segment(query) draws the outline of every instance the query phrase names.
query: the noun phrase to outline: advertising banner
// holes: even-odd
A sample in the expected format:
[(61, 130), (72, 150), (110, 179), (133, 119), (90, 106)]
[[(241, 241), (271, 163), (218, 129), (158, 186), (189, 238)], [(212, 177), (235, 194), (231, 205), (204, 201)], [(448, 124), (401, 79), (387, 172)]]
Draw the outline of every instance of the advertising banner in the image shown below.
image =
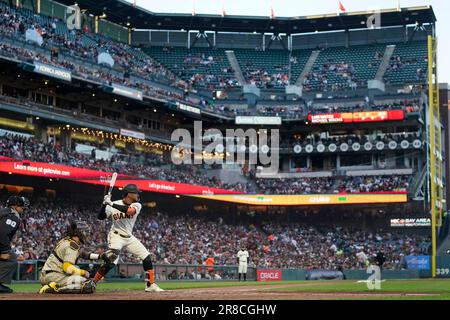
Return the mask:
[(339, 205), (358, 204), (381, 203), (398, 203), (407, 202), (407, 196), (406, 192), (391, 192), (393, 193), (372, 194), (356, 194), (336, 195), (332, 194), (314, 195), (251, 195), (245, 194), (223, 195), (218, 194), (210, 195), (195, 195), (198, 197), (206, 199), (252, 205), (260, 205), (281, 206), (292, 205), (296, 206), (301, 205), (309, 206), (314, 205)]
[(431, 219), (429, 218), (399, 218), (395, 219), (390, 219), (391, 227), (431, 227)]
[(34, 72), (38, 73), (70, 82), (72, 80), (71, 77), (71, 71), (61, 68), (44, 64), (38, 62), (34, 62), (34, 66), (35, 66)]
[(258, 269), (256, 273), (257, 273), (257, 281), (282, 281), (282, 271), (278, 269), (268, 270), (264, 270)]
[[(54, 164), (26, 161), (16, 161), (12, 159), (4, 157), (0, 157), (0, 172), (40, 177), (65, 179), (83, 183), (108, 186), (112, 176), (111, 172), (98, 171)], [(203, 186), (157, 180), (148, 180), (130, 176), (119, 174), (116, 183), (116, 187), (123, 187), (127, 184), (133, 183), (137, 185), (141, 190), (154, 192), (185, 195), (186, 194), (191, 195), (195, 194), (199, 195), (228, 194), (238, 193), (236, 191), (214, 188)]]
[(134, 99), (142, 101), (143, 99), (143, 93), (140, 91), (127, 87), (115, 84), (113, 84), (112, 87), (112, 93)]
[(176, 102), (176, 105), (179, 110), (186, 111), (192, 113), (199, 114), (197, 115), (201, 114), (201, 110), (198, 108), (185, 104), (178, 102)]
[(423, 270), (430, 270), (430, 256), (406, 256), (405, 258), (407, 266), (408, 269)]
[(313, 114), (308, 115), (308, 121), (314, 124), (336, 123), (351, 123), (352, 121), (352, 113), (334, 113), (332, 114), (325, 114), (311, 115)]
[(314, 124), (341, 123), (345, 123), (372, 122), (395, 121), (400, 121), (405, 119), (405, 114), (404, 110), (392, 110), (388, 111), (371, 111), (365, 112), (343, 113), (321, 114), (313, 115), (315, 114), (308, 114), (308, 121)]
[(306, 276), (306, 280), (343, 280), (344, 276), (344, 275), (341, 271), (327, 270), (309, 270)]
[[(204, 186), (194, 185), (158, 180), (149, 180), (136, 177), (119, 174), (116, 183), (116, 187), (123, 187), (127, 184), (132, 183), (136, 184), (141, 190), (145, 191), (172, 194), (186, 195), (203, 199), (228, 202), (241, 204), (256, 205), (284, 206), (287, 205), (325, 205), (381, 203), (399, 203), (408, 201), (406, 192), (395, 192), (356, 194), (336, 194), (304, 195), (263, 195), (243, 194), (240, 192)], [(107, 186), (112, 175), (112, 172), (106, 172), (48, 163), (25, 161), (19, 161), (9, 158), (0, 156), (0, 172), (39, 177), (66, 179), (82, 183)]]
[(126, 129), (120, 129), (120, 135), (131, 137), (144, 140), (145, 138), (145, 134), (140, 132), (130, 130)]
[(247, 125), (281, 125), (282, 121), (281, 117), (273, 117), (253, 116), (238, 116), (234, 119), (236, 124)]

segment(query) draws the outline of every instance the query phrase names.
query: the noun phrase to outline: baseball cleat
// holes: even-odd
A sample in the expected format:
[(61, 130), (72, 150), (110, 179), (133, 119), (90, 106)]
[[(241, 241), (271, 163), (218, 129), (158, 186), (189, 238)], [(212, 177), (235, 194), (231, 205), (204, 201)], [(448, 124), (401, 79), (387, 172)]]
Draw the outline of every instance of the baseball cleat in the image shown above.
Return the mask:
[(166, 291), (162, 289), (155, 283), (153, 283), (153, 284), (146, 288), (145, 291), (148, 292), (161, 292)]
[(50, 289), (49, 285), (45, 285), (41, 287), (39, 291), (39, 294), (43, 294), (47, 293), (48, 289), (49, 291)]
[(58, 286), (56, 282), (52, 282), (48, 285), (45, 285), (39, 290), (39, 294), (46, 294), (57, 293), (59, 290)]
[(0, 283), (0, 294), (8, 294), (13, 293), (13, 290), (10, 288)]

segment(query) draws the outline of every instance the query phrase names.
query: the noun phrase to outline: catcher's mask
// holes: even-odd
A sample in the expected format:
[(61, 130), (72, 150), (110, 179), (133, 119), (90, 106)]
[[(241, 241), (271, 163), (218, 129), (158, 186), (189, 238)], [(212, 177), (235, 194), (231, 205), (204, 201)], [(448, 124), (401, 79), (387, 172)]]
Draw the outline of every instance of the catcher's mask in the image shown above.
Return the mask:
[(29, 200), (25, 197), (21, 196), (10, 196), (7, 201), (6, 204), (9, 208), (10, 207), (14, 206), (21, 207), (24, 209), (28, 208), (30, 204)]
[(83, 221), (79, 221), (79, 222), (72, 221), (68, 227), (67, 229), (66, 236), (71, 237), (78, 237), (81, 243), (84, 244), (88, 241), (89, 241), (89, 228), (87, 223)]

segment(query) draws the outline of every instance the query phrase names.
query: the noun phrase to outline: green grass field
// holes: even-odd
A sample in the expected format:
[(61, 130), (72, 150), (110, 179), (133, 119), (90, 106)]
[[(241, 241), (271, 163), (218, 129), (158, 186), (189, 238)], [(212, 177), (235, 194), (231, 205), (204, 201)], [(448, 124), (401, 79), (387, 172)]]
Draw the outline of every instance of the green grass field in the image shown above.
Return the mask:
[[(450, 300), (450, 280), (436, 279), (426, 279), (422, 280), (387, 280), (381, 284), (381, 290), (369, 290), (365, 283), (359, 283), (355, 280), (337, 281), (294, 281), (272, 282), (179, 282), (161, 282), (160, 285), (164, 290), (173, 290), (182, 289), (245, 286), (261, 286), (261, 290), (269, 290), (273, 292), (293, 292), (305, 294), (318, 294), (317, 299), (322, 299), (319, 294), (328, 294), (332, 295), (331, 299), (335, 299), (392, 300)], [(97, 287), (98, 291), (114, 291), (143, 290), (143, 282), (103, 282)], [(16, 292), (29, 293), (38, 292), (40, 285), (36, 283), (16, 283), (11, 286)], [(280, 285), (279, 288), (264, 289), (265, 285)], [(420, 296), (415, 294), (433, 294), (432, 296), (428, 295)], [(350, 295), (352, 294), (364, 294), (360, 296)], [(289, 286), (283, 287), (285, 284), (289, 284)], [(339, 293), (345, 293), (340, 296)]]
[[(293, 286), (285, 288), (275, 289), (271, 289), (274, 291), (292, 292), (313, 293), (344, 293), (348, 294), (352, 293), (361, 294), (379, 294), (379, 296), (361, 296), (360, 299), (364, 299), (389, 300), (393, 299), (408, 300), (450, 300), (450, 280), (438, 279), (424, 279), (420, 280), (387, 280), (381, 283), (381, 290), (369, 290), (366, 283), (359, 283), (353, 280), (341, 281), (339, 283), (323, 281), (318, 282), (310, 281), (304, 281), (298, 286)], [(416, 295), (412, 296), (412, 294), (432, 294), (432, 296), (424, 296)], [(344, 296), (336, 299), (349, 299)], [(406, 294), (403, 296), (398, 294)], [(351, 299), (355, 299), (353, 296)]]

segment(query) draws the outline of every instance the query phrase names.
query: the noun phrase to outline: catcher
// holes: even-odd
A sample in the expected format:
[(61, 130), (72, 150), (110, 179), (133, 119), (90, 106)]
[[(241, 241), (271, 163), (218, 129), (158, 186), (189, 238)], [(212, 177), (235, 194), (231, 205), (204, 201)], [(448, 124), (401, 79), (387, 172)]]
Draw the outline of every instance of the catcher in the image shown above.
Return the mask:
[(41, 272), (40, 280), (42, 287), (39, 291), (40, 294), (53, 293), (91, 294), (95, 292), (96, 286), (94, 282), (89, 279), (90, 276), (88, 271), (80, 269), (76, 265), (78, 258), (89, 260), (105, 259), (107, 256), (95, 253), (91, 253), (81, 250), (81, 245), (85, 244), (88, 239), (87, 235), (88, 225), (84, 222), (75, 223), (73, 221), (68, 227), (63, 239), (59, 241), (55, 248), (45, 263)]

